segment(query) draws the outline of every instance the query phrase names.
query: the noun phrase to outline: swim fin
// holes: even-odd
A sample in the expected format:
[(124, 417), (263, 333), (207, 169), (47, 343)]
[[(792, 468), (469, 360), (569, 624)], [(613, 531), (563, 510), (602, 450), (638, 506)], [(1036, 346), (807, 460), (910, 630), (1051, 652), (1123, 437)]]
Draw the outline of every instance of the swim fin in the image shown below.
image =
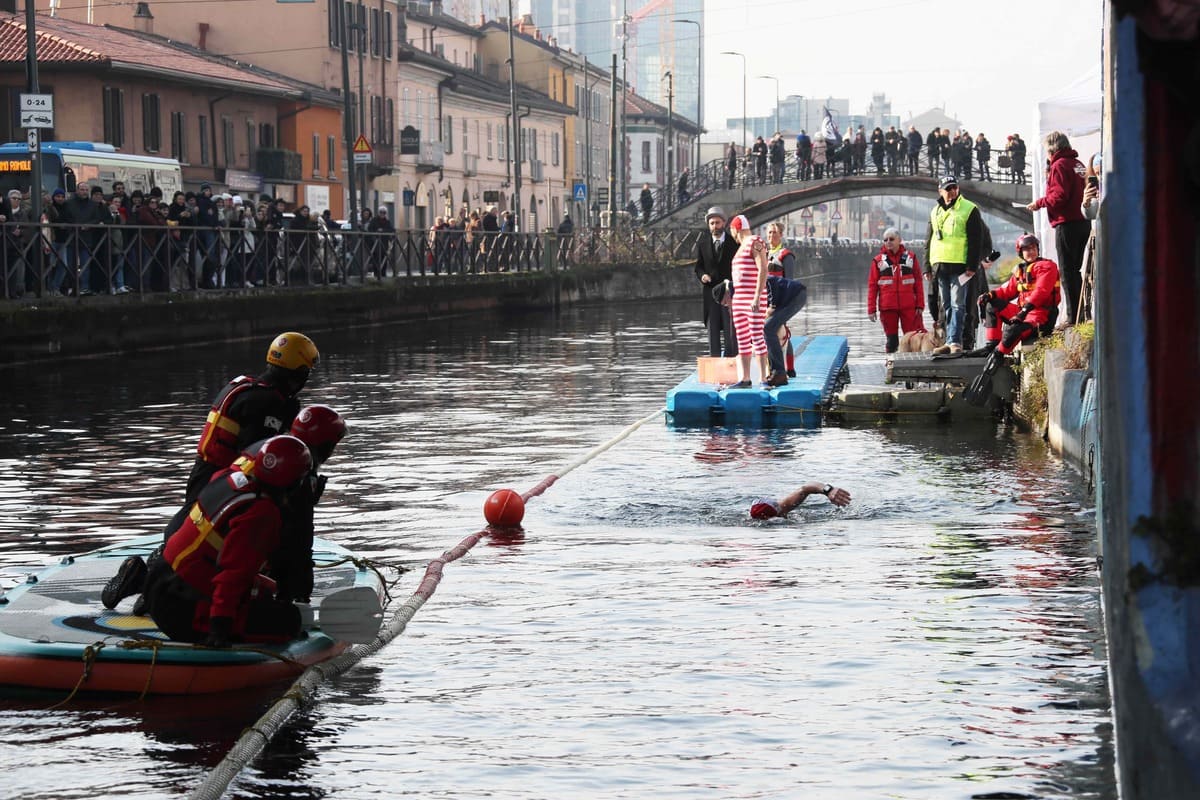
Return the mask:
[(963, 394), (963, 398), (970, 404), (977, 407), (984, 407), (992, 394), (992, 377), (988, 372), (984, 371), (975, 377), (966, 387)]

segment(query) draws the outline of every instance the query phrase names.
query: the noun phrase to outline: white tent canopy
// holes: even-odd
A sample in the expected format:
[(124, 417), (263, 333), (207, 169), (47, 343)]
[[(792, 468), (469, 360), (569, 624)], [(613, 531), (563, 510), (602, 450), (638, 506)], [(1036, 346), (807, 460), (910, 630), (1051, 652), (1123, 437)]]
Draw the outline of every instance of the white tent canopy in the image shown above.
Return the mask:
[[(1035, 125), (1038, 134), (1037, 141), (1028, 143), (1028, 159), (1032, 167), (1034, 199), (1044, 194), (1046, 177), (1045, 136), (1052, 131), (1059, 131), (1067, 135), (1085, 166), (1093, 154), (1101, 152), (1101, 139), (1103, 108), (1101, 63), (1097, 62), (1092, 68), (1057, 93), (1040, 101), (1037, 106)], [(1039, 210), (1034, 217), (1035, 232), (1042, 244), (1041, 251), (1045, 257), (1057, 260), (1053, 234), (1045, 210)]]

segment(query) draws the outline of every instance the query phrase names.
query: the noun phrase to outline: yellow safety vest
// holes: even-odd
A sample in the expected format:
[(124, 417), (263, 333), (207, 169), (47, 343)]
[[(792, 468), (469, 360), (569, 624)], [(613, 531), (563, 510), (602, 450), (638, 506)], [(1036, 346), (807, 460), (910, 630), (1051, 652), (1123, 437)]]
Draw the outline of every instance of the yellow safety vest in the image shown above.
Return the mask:
[(976, 206), (970, 201), (960, 196), (950, 208), (943, 208), (940, 203), (934, 206), (930, 216), (932, 235), (927, 259), (930, 264), (944, 263), (953, 264), (967, 264), (968, 243), (966, 226), (968, 218)]

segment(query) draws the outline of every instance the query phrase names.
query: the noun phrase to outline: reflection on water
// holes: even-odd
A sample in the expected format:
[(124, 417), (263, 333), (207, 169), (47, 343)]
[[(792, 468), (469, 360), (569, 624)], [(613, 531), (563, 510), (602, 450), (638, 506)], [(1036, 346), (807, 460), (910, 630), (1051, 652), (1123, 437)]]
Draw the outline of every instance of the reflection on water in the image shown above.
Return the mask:
[[(523, 531), (489, 534), (467, 557), (448, 566), (439, 590), (395, 643), (322, 692), (234, 785), (237, 797), (647, 797), (1116, 797), (1092, 524), (1078, 478), (1029, 437), (982, 425), (861, 425), (810, 430), (674, 429), (654, 423), (577, 469), (529, 504)], [(412, 567), (401, 594), (413, 591), (428, 561), (480, 527), (483, 498), (502, 485), (524, 491), (663, 403), (664, 390), (686, 374), (702, 340), (695, 300), (569, 311), (560, 316), (488, 317), (316, 334), (324, 359), (307, 395), (348, 413), (352, 432), (332, 461), (318, 524), (327, 535), (373, 558)], [(178, 503), (207, 398), (229, 377), (262, 363), (261, 341), (118, 359), (102, 359), (4, 371), (12, 391), (0, 401), (0, 581), (6, 586), (54, 556), (158, 529)], [(0, 797), (159, 797), (185, 794), (272, 699), (268, 692), (202, 701), (165, 698), (116, 706), (111, 699), (44, 711), (58, 697), (0, 699)], [(856, 360), (878, 359), (882, 337), (865, 319), (859, 276), (810, 276), (811, 302), (792, 329), (847, 334)], [(746, 513), (753, 497), (784, 494), (805, 480), (825, 480), (850, 488), (855, 502), (839, 511), (820, 498), (783, 519), (755, 522)]]

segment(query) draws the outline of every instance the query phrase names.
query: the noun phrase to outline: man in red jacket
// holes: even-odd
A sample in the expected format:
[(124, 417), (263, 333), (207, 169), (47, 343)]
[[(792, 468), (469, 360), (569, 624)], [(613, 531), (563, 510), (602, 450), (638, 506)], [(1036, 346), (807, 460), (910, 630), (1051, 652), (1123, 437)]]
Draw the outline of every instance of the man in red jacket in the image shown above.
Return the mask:
[(872, 261), (868, 278), (867, 313), (870, 320), (875, 322), (877, 309), (886, 337), (886, 353), (894, 353), (899, 347), (899, 328), (905, 333), (925, 330), (921, 318), (925, 302), (921, 269), (915, 254), (905, 248), (897, 228), (888, 228), (883, 234), (883, 245)]
[(173, 640), (226, 648), (233, 641), (287, 641), (299, 635), (301, 628), (300, 610), (289, 600), (274, 597), (274, 583), (259, 572), (284, 545), (283, 513), (312, 470), (313, 460), (306, 444), (294, 436), (280, 435), (267, 440), (256, 453), (251, 468), (232, 467), (220, 472), (202, 489), (187, 518), (167, 542), (160, 560), (156, 561), (147, 580), (147, 610), (159, 628)]
[(1071, 149), (1068, 137), (1061, 132), (1053, 131), (1045, 139), (1049, 163), (1045, 195), (1026, 206), (1031, 212), (1045, 207), (1050, 225), (1055, 231), (1055, 243), (1066, 300), (1066, 324), (1075, 324), (1082, 284), (1081, 268), (1091, 230), (1090, 222), (1083, 216), (1082, 207), (1085, 184), (1086, 168), (1078, 159), (1076, 150)]

